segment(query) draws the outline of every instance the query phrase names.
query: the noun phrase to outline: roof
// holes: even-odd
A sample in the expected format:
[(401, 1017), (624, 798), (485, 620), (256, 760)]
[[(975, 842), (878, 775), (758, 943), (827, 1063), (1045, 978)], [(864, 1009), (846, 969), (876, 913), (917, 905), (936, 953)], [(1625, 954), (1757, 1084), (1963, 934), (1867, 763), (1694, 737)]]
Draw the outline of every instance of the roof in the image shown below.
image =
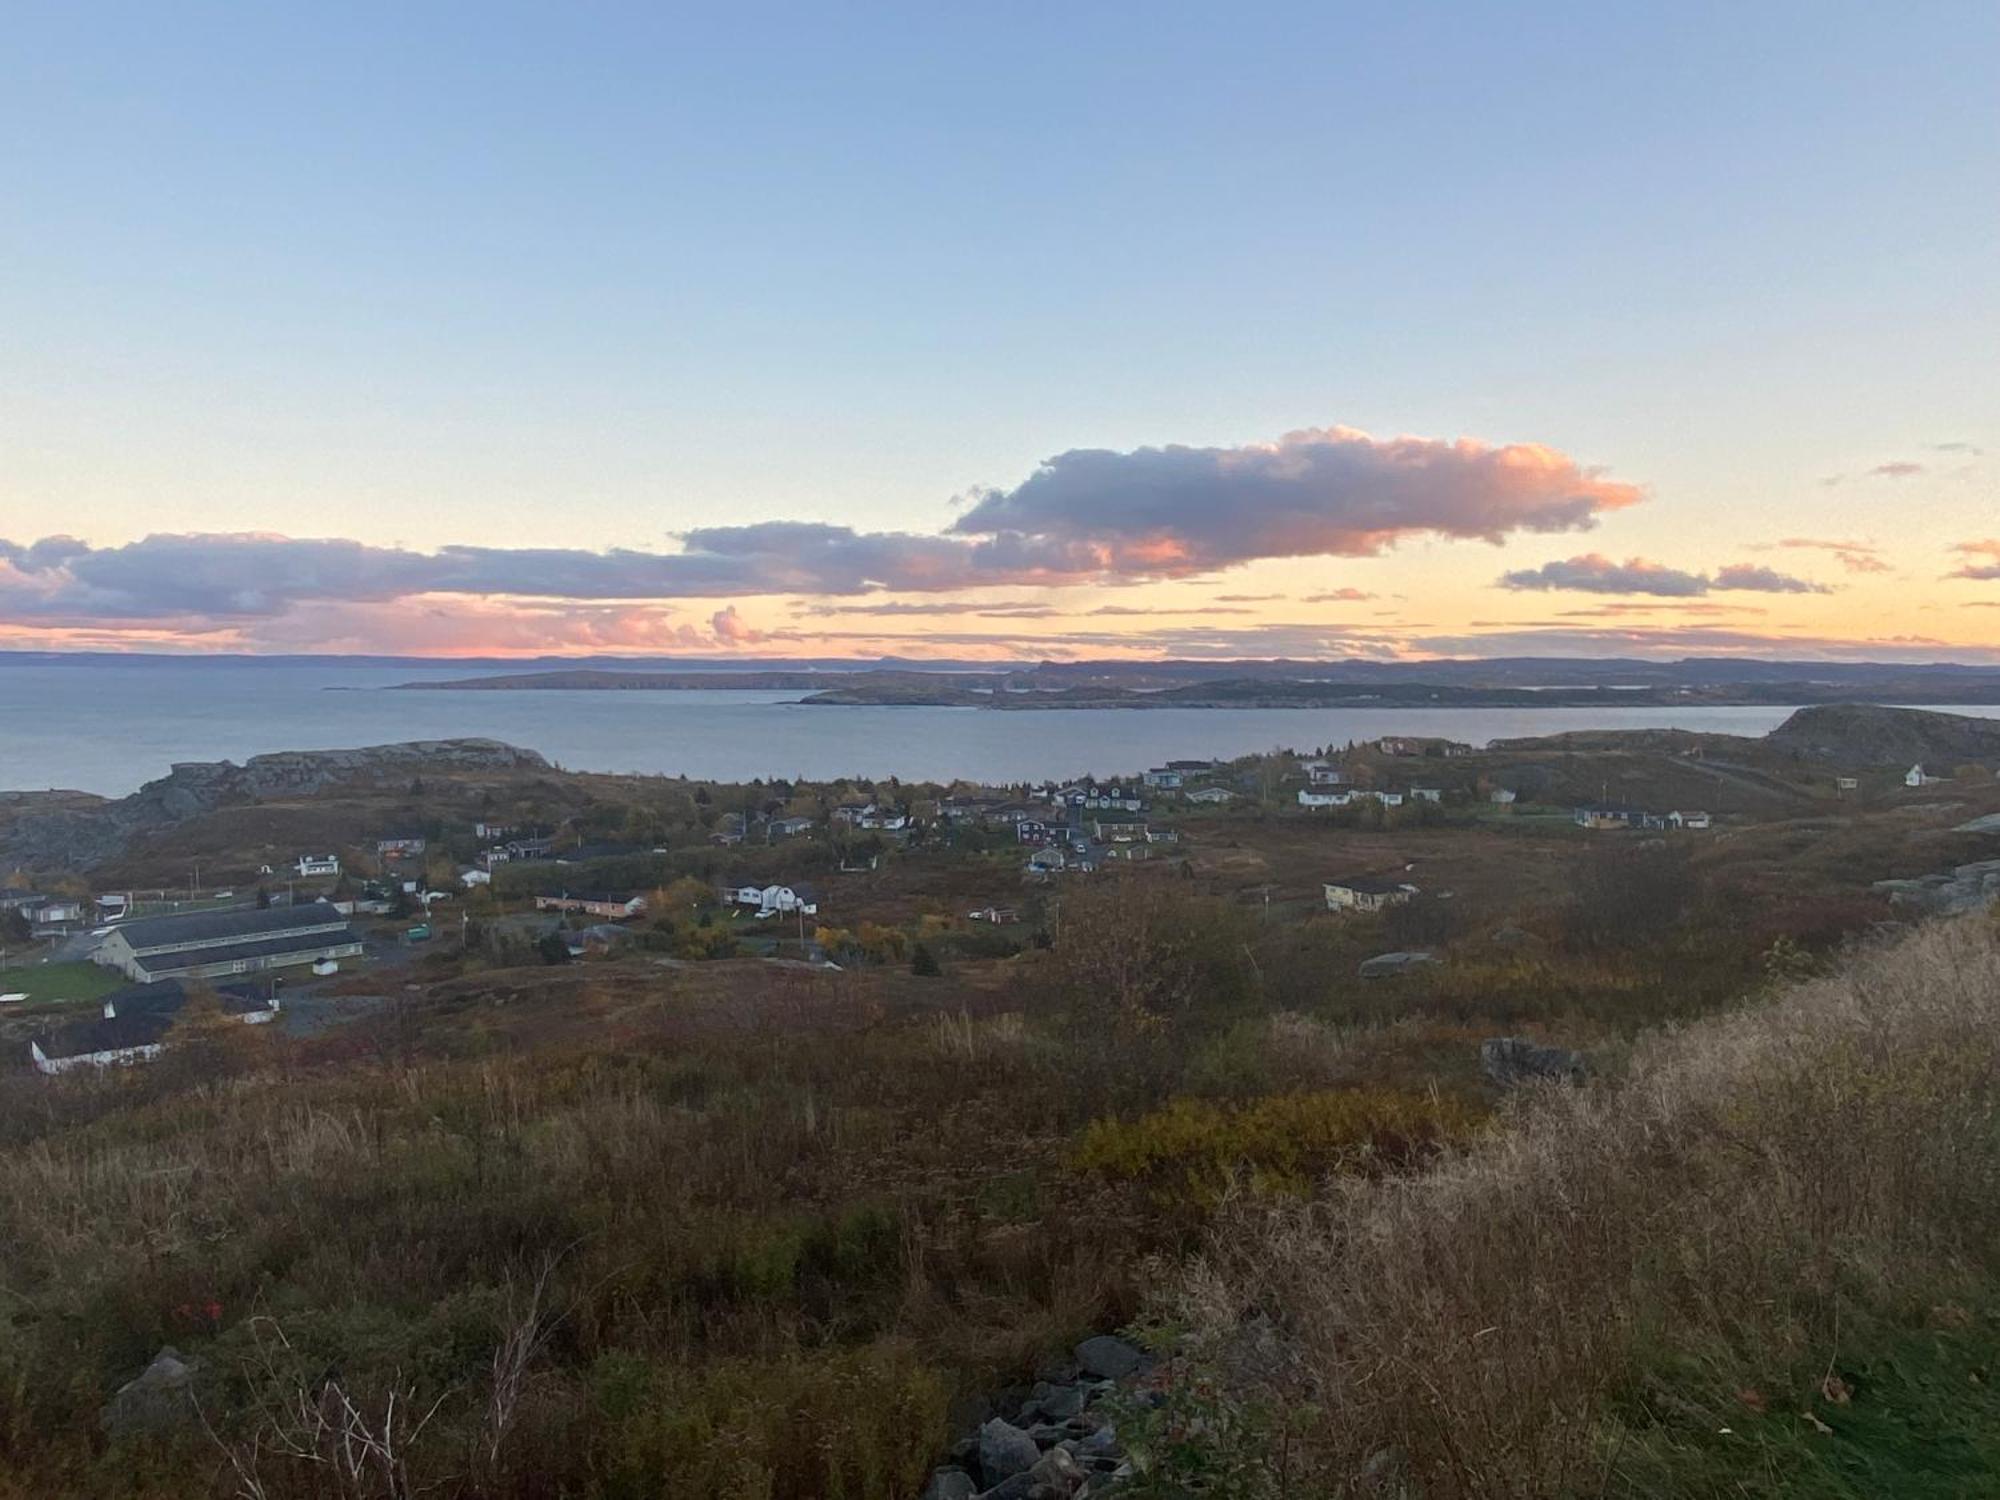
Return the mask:
[(190, 949), (139, 955), (137, 963), (149, 972), (168, 973), (216, 964), (296, 953), (312, 952), (335, 946), (360, 943), (360, 936), (344, 924), (338, 931), (300, 933)]
[[(119, 1017), (156, 1014), (175, 1016), (190, 998), (184, 981), (172, 978), (120, 988), (103, 996), (101, 1003)], [(224, 1014), (241, 1015), (268, 1009), (270, 1002), (250, 989), (239, 986), (216, 986), (213, 992)]]
[(101, 1017), (62, 1024), (32, 1038), (34, 1044), (49, 1058), (71, 1058), (158, 1044), (172, 1027), (174, 1018), (171, 1013), (154, 1011), (108, 1019)]
[(554, 889), (546, 889), (537, 893), (538, 899), (565, 900), (588, 903), (606, 903), (624, 905), (637, 898), (630, 892), (612, 892)]
[(233, 909), (143, 918), (121, 923), (114, 928), (135, 951), (189, 943), (226, 942), (276, 934), (316, 926), (345, 922), (341, 914), (327, 901), (317, 900), (299, 905)]
[(1329, 888), (1340, 888), (1366, 894), (1387, 894), (1407, 889), (1407, 883), (1398, 879), (1366, 875), (1329, 880), (1323, 883)]

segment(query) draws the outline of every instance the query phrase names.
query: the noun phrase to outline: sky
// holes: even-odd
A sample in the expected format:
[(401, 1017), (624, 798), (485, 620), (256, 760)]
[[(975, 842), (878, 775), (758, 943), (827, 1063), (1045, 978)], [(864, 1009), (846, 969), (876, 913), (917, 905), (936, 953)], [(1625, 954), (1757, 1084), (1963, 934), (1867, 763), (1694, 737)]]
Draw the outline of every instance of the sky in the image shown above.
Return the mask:
[(1981, 4), (1341, 5), (114, 5), (10, 4), (0, 58), (0, 649), (995, 658), (1706, 654), (2000, 662), (2000, 6)]

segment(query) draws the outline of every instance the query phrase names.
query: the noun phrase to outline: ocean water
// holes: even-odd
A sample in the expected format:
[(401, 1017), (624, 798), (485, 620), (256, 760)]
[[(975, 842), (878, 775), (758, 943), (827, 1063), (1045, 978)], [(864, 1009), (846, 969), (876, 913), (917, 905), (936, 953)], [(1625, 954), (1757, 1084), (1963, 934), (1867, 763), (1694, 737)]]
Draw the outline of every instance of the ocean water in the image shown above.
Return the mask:
[[(1602, 709), (1086, 710), (1003, 712), (948, 708), (805, 707), (794, 692), (693, 691), (379, 691), (396, 683), (438, 677), (438, 667), (161, 662), (132, 665), (0, 664), (0, 790), (67, 788), (121, 796), (180, 761), (237, 760), (268, 751), (351, 747), (417, 739), (484, 736), (531, 748), (572, 770), (682, 774), (702, 778), (878, 776), (989, 781), (1129, 773), (1171, 758), (1228, 757), (1276, 747), (1307, 748), (1406, 732), (1477, 742), (1575, 729), (1661, 727), (1756, 735), (1775, 727), (1790, 711), (1782, 706)], [(1950, 710), (2000, 718), (2000, 706)]]

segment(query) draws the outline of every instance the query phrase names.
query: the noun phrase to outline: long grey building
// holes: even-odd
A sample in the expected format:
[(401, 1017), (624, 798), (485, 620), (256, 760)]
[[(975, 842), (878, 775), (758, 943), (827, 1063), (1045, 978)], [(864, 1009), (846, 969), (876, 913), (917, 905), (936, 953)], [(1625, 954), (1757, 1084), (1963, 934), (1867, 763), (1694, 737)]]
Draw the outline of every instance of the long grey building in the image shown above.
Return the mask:
[(191, 913), (139, 919), (114, 926), (93, 955), (94, 960), (143, 983), (173, 977), (223, 977), (355, 956), (362, 952), (362, 942), (343, 914), (323, 900), (297, 906)]

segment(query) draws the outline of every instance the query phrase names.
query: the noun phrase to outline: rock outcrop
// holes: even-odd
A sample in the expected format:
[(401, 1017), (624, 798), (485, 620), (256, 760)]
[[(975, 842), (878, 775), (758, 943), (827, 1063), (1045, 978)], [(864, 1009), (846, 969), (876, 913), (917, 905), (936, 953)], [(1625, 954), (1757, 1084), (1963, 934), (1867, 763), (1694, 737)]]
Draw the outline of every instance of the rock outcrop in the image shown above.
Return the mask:
[(148, 783), (129, 796), (89, 806), (23, 812), (6, 828), (0, 860), (30, 869), (86, 871), (119, 855), (136, 839), (224, 807), (313, 795), (331, 787), (383, 778), (470, 771), (547, 770), (550, 764), (538, 753), (489, 739), (464, 738), (335, 750), (279, 752), (251, 757), (242, 764), (193, 762), (174, 765), (167, 776)]
[(101, 1410), (100, 1421), (106, 1436), (115, 1441), (130, 1437), (169, 1432), (192, 1423), (196, 1414), (193, 1396), (193, 1382), (197, 1367), (183, 1358), (176, 1349), (164, 1346), (142, 1373), (119, 1389)]
[(1940, 773), (1963, 764), (2000, 765), (2000, 719), (1864, 704), (1833, 704), (1801, 708), (1765, 738), (1767, 744), (1841, 767), (1902, 766), (1923, 763)]
[(1891, 879), (1875, 882), (1871, 888), (1888, 896), (1893, 903), (1917, 908), (1927, 913), (1948, 914), (1982, 910), (2000, 900), (2000, 860), (1988, 860), (1959, 865), (1950, 870), (1912, 878)]
[(1114, 1336), (1097, 1336), (1078, 1344), (1069, 1363), (1048, 1367), (1030, 1389), (1017, 1388), (989, 1403), (978, 1402), (980, 1421), (952, 1448), (950, 1463), (934, 1470), (920, 1500), (1090, 1500), (1115, 1493), (1131, 1473), (1110, 1414), (1120, 1400), (1134, 1400), (1133, 1384), (1146, 1377), (1154, 1362), (1137, 1346)]

